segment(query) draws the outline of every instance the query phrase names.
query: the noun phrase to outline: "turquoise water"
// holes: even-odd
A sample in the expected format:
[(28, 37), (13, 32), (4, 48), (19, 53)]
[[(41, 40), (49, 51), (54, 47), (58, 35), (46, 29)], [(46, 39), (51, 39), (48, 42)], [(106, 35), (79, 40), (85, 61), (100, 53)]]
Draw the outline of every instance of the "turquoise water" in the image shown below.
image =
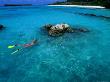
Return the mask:
[[(7, 27), (4, 30), (0, 31), (0, 82), (110, 82), (110, 18), (98, 17), (99, 16), (103, 16), (110, 17), (110, 10), (104, 9), (88, 9), (84, 8), (52, 7), (43, 6), (41, 7), (36, 7), (32, 6), (34, 7), (1, 7), (0, 10), (0, 24), (2, 24)], [(42, 29), (42, 26), (46, 24), (53, 24), (62, 23), (62, 22), (70, 24), (72, 26), (77, 28), (82, 27), (89, 29), (91, 31), (88, 33), (74, 33), (70, 34), (67, 33), (60, 37), (52, 37), (48, 36), (46, 32)], [(32, 47), (20, 50), (20, 51), (15, 54), (11, 55), (11, 53), (17, 49), (19, 48), (17, 47), (12, 49), (8, 49), (7, 47), (8, 45), (19, 44), (23, 44), (31, 42), (34, 38), (38, 39), (39, 44)], [(97, 17), (80, 15), (74, 13), (86, 13), (93, 14), (97, 15)]]

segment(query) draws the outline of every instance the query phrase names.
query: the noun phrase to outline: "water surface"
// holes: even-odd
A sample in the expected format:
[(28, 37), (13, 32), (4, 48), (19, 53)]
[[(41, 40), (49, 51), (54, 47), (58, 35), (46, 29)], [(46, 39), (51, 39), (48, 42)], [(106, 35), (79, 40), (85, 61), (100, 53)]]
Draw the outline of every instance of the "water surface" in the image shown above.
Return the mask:
[[(4, 30), (0, 31), (0, 82), (110, 82), (110, 17), (110, 10), (104, 9), (95, 9), (68, 7), (49, 7), (45, 6), (39, 7), (34, 6), (32, 7), (1, 7), (0, 10), (0, 24), (2, 24), (7, 27)], [(46, 24), (56, 24), (58, 23), (67, 23), (76, 28), (83, 27), (88, 29), (91, 31), (88, 33), (67, 33), (60, 37), (52, 37), (48, 36), (46, 32), (42, 29), (42, 26)], [(23, 44), (31, 42), (34, 38), (38, 39), (38, 45), (33, 46), (33, 47), (21, 49), (17, 54), (11, 55), (12, 52), (21, 47), (17, 47), (12, 49), (8, 49), (7, 47), (8, 45), (19, 44)], [(88, 16), (76, 14), (77, 13), (79, 13), (94, 14), (98, 16)], [(108, 18), (100, 17), (101, 16), (109, 17)]]

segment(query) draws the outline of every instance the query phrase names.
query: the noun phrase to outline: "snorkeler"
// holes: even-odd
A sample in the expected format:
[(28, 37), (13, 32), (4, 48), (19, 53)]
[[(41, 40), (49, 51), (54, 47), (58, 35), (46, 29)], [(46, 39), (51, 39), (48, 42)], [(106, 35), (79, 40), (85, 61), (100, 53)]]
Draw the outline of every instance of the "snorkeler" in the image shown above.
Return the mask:
[(32, 42), (27, 44), (22, 45), (25, 47), (30, 47), (36, 44), (37, 42), (37, 40), (32, 40)]
[[(37, 42), (37, 40), (32, 40), (32, 42), (27, 44), (21, 45), (18, 46), (22, 46), (26, 48), (29, 47), (34, 46)], [(24, 49), (22, 48), (20, 49), (18, 49), (11, 53), (11, 54), (15, 54), (16, 53), (22, 49)], [(13, 46), (8, 46), (8, 48), (13, 48), (19, 45), (11, 45)]]
[(15, 44), (17, 45), (11, 45), (7, 47), (9, 48), (11, 48), (9, 49), (14, 48), (18, 46), (29, 47), (30, 47), (36, 44), (37, 42), (37, 40), (32, 40), (32, 42), (27, 44), (22, 45), (18, 44), (20, 45)]

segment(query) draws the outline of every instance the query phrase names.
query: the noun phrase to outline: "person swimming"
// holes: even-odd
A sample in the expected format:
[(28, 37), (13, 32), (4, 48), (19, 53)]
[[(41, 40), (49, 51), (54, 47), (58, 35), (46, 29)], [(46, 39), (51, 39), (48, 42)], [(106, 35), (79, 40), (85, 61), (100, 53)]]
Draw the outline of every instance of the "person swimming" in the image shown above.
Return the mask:
[(32, 40), (32, 42), (27, 44), (21, 45), (20, 44), (18, 45), (19, 44), (13, 45), (9, 45), (8, 47), (9, 49), (14, 48), (18, 46), (29, 47), (30, 47), (36, 44), (37, 42), (37, 40)]
[[(21, 45), (18, 46), (22, 46), (26, 48), (29, 47), (34, 46), (37, 42), (37, 40), (32, 40), (32, 42), (27, 44)], [(20, 49), (18, 49), (11, 53), (11, 54), (15, 54), (16, 53), (22, 49), (24, 49), (22, 48)], [(13, 46), (8, 46), (8, 48), (13, 48), (19, 45), (11, 45)]]
[(36, 44), (37, 42), (37, 40), (32, 40), (32, 42), (27, 44), (22, 45), (25, 47), (30, 47)]

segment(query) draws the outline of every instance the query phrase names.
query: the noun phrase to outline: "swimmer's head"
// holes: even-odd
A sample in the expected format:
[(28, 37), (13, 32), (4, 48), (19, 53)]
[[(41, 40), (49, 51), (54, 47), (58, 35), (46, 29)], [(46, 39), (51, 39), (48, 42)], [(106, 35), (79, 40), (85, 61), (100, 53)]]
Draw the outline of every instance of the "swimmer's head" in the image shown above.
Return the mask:
[(35, 43), (33, 44), (37, 43), (37, 40), (33, 40), (32, 43)]
[(17, 44), (13, 45), (16, 46), (17, 46)]

